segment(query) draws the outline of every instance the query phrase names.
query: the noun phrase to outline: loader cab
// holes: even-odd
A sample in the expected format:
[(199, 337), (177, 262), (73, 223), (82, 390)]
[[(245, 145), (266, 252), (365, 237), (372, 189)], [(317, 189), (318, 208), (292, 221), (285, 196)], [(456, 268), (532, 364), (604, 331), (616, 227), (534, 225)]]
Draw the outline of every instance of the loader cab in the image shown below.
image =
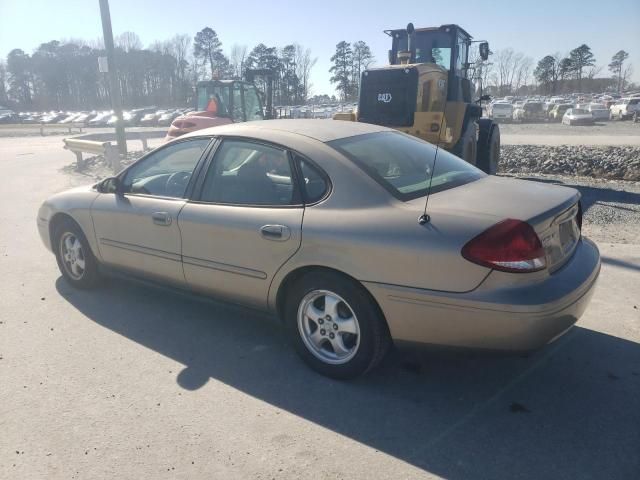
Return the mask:
[(448, 72), (448, 88), (447, 101), (456, 101), (471, 102), (471, 73), (468, 61), (472, 38), (464, 29), (456, 25), (444, 25), (439, 27), (419, 28), (409, 34), (407, 29), (385, 30), (386, 34), (392, 38), (392, 46), (389, 52), (389, 61), (391, 65), (397, 65), (403, 63), (401, 52), (410, 52), (409, 64), (429, 63), (438, 65)]
[(236, 80), (212, 80), (198, 82), (196, 89), (196, 112), (207, 112), (212, 116), (231, 118), (235, 122), (240, 122), (265, 119), (261, 102), (256, 88), (252, 83)]

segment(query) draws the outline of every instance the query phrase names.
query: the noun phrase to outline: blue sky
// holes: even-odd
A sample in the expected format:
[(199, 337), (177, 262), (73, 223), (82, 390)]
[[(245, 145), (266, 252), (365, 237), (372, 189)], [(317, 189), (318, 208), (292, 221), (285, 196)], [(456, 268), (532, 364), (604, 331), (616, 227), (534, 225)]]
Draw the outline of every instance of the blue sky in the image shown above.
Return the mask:
[[(328, 71), (335, 44), (342, 40), (352, 41), (363, 40), (370, 45), (378, 62), (385, 63), (389, 40), (381, 31), (388, 28), (402, 28), (411, 20), (417, 27), (456, 23), (462, 26), (476, 38), (489, 40), (492, 50), (510, 47), (537, 60), (548, 53), (564, 53), (584, 42), (591, 46), (599, 66), (604, 66), (603, 75), (612, 55), (621, 48), (628, 51), (634, 67), (633, 80), (640, 81), (640, 0), (539, 0), (532, 2), (497, 0), (480, 1), (462, 0), (449, 2), (420, 0), (391, 1), (325, 0), (320, 2), (264, 0), (216, 1), (172, 0), (110, 0), (114, 35), (128, 30), (136, 32), (145, 44), (168, 38), (177, 33), (186, 33), (192, 36), (206, 25), (216, 30), (227, 52), (233, 43), (244, 44), (250, 48), (260, 42), (274, 47), (296, 42), (311, 48), (318, 61), (313, 73), (313, 93), (333, 93)], [(12, 48), (21, 48), (29, 53), (41, 43), (54, 39), (71, 38), (95, 39), (102, 36), (98, 0), (0, 0), (0, 57), (4, 58)]]

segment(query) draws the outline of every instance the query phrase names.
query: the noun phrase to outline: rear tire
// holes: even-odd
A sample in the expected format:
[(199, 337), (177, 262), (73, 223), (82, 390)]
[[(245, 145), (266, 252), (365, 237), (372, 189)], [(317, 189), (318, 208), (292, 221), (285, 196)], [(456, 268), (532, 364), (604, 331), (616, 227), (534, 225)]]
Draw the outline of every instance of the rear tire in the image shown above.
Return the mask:
[(98, 267), (98, 263), (91, 250), (88, 242), (80, 227), (76, 223), (69, 219), (65, 219), (54, 227), (53, 236), (53, 245), (58, 265), (63, 276), (68, 283), (77, 288), (84, 289), (89, 289), (94, 287), (98, 284), (100, 279)]
[(285, 326), (289, 337), (300, 357), (314, 370), (326, 376), (337, 379), (351, 379), (370, 371), (381, 361), (391, 344), (390, 334), (385, 320), (374, 300), (360, 284), (341, 275), (330, 272), (319, 271), (306, 274), (296, 281), (286, 293), (284, 312)]
[(500, 157), (500, 131), (497, 125), (490, 130), (489, 138), (483, 137), (482, 133), (478, 142), (478, 154), (476, 166), (484, 172), (490, 175), (494, 175), (497, 174)]

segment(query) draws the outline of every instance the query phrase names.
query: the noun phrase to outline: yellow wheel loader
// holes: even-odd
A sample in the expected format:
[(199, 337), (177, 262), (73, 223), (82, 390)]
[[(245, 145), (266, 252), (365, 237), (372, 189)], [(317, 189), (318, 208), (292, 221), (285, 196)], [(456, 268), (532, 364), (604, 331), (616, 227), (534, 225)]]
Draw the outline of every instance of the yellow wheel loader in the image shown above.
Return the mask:
[(473, 100), (474, 91), (471, 80), (472, 65), (468, 62), (469, 52), (473, 44), (479, 43), (480, 57), (485, 61), (489, 54), (488, 42), (474, 42), (469, 34), (461, 27), (453, 25), (415, 29), (411, 23), (405, 29), (385, 30), (392, 40), (388, 66), (365, 70), (362, 75), (357, 113), (337, 113), (333, 119), (357, 121), (387, 126), (436, 144), (455, 154), (489, 174), (496, 174), (500, 153), (500, 134), (498, 125), (490, 119), (482, 117), (481, 101), (489, 98), (481, 95), (477, 102)]

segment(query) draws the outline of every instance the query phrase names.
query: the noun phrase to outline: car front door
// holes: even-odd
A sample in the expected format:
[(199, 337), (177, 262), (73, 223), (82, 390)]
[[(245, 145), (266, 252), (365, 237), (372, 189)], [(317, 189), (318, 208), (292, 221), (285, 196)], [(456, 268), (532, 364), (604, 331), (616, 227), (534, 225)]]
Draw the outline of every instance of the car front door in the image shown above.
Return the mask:
[(181, 285), (185, 284), (181, 260), (181, 239), (177, 218), (186, 201), (185, 196), (195, 169), (211, 139), (207, 138), (194, 138), (173, 143), (153, 152), (121, 174), (119, 178), (121, 187), (117, 192), (100, 194), (93, 204), (91, 213), (101, 259), (103, 263)]
[(266, 307), (270, 283), (276, 272), (300, 248), (302, 219), (304, 210), (293, 167), (293, 161), (288, 152), (275, 146), (239, 139), (226, 139), (218, 147), (193, 200), (188, 202), (179, 214), (178, 223), (182, 236), (183, 267), (187, 283), (191, 288), (245, 304), (261, 308)]

